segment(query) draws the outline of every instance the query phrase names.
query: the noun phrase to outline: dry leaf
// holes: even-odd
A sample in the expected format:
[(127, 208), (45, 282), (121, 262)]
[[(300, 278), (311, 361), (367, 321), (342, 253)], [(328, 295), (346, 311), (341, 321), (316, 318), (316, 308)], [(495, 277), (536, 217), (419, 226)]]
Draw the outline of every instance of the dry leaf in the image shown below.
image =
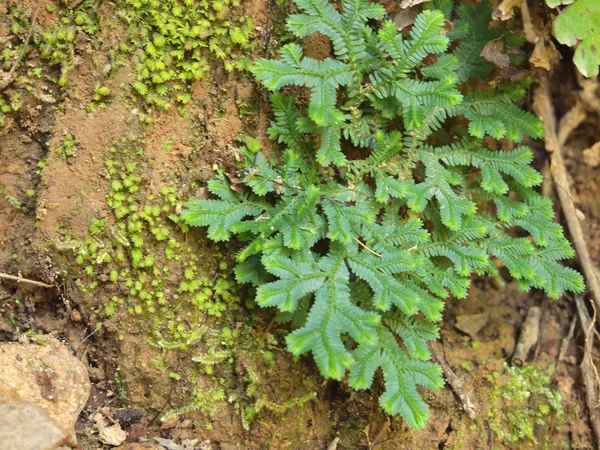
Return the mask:
[(542, 68), (549, 71), (551, 68), (551, 63), (554, 58), (559, 56), (556, 48), (552, 40), (547, 37), (549, 36), (544, 36), (539, 39), (535, 45), (534, 49), (529, 59), (532, 65), (537, 68)]
[(503, 0), (498, 7), (492, 13), (492, 17), (495, 21), (499, 19), (505, 21), (513, 17), (514, 13), (513, 8), (521, 5), (523, 0)]
[(489, 314), (486, 312), (479, 314), (474, 314), (460, 315), (456, 317), (456, 322), (455, 327), (459, 330), (468, 335), (474, 338), (481, 329), (488, 323), (489, 319)]
[(413, 25), (419, 13), (415, 10), (403, 10), (398, 13), (394, 18), (394, 22), (396, 25), (398, 32), (402, 32), (406, 28)]
[(575, 212), (576, 212), (577, 217), (579, 221), (583, 221), (587, 218), (586, 217), (582, 211), (576, 208)]
[(497, 67), (504, 68), (508, 68), (510, 65), (510, 59), (508, 55), (504, 51), (504, 44), (503, 37), (501, 37), (488, 42), (485, 46), (480, 55), (483, 59)]
[(421, 4), (427, 2), (432, 1), (430, 0), (403, 0), (401, 4), (400, 3), (400, 8), (405, 9)]
[(583, 151), (583, 156), (584, 162), (588, 165), (592, 167), (596, 167), (600, 165), (600, 141), (589, 148)]

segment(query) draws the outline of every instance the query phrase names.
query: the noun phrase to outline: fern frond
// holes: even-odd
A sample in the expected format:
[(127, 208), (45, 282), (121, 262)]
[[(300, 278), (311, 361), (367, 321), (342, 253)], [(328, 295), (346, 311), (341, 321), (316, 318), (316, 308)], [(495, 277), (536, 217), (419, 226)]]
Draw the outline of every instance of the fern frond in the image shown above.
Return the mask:
[(328, 378), (341, 379), (354, 362), (350, 352), (342, 342), (341, 335), (347, 332), (358, 343), (374, 343), (376, 339), (375, 328), (380, 322), (380, 316), (375, 313), (366, 311), (353, 304), (350, 299), (349, 280), (349, 273), (343, 262), (343, 255), (339, 252), (334, 252), (321, 260), (320, 266), (328, 276), (328, 281), (315, 293), (315, 300), (311, 308), (305, 325), (287, 336), (288, 349), (294, 354), (299, 355), (311, 351), (323, 375)]
[(208, 234), (209, 238), (215, 241), (224, 241), (230, 239), (231, 235), (230, 231), (232, 226), (239, 222), (246, 216), (257, 216), (266, 208), (241, 202), (237, 203), (229, 201), (215, 200), (201, 200), (193, 198), (186, 203), (185, 208), (182, 213), (182, 218), (188, 225), (195, 226), (208, 226)]
[(436, 341), (439, 337), (439, 330), (437, 326), (433, 324), (425, 322), (414, 317), (407, 317), (399, 314), (386, 322), (392, 331), (401, 337), (402, 341), (406, 348), (410, 357), (425, 361), (429, 360), (431, 356), (427, 341)]
[[(322, 61), (318, 61), (307, 57), (302, 57), (299, 62), (285, 61), (278, 61), (262, 59), (257, 61), (252, 71), (258, 80), (262, 81), (267, 89), (274, 91), (289, 85), (304, 86), (311, 89), (311, 100), (309, 108), (309, 117), (319, 126), (326, 126), (342, 122), (345, 116), (336, 106), (337, 97), (336, 93), (338, 87), (348, 84), (353, 76), (348, 67), (339, 61), (328, 58)], [(287, 44), (281, 51), (282, 56), (288, 54), (301, 55), (301, 47), (297, 44)]]
[(429, 416), (429, 409), (419, 394), (416, 387), (417, 383), (430, 389), (440, 389), (444, 384), (440, 367), (432, 363), (410, 358), (399, 346), (391, 333), (382, 327), (379, 327), (378, 340), (376, 344), (362, 344), (352, 353), (356, 362), (351, 370), (349, 379), (350, 385), (356, 389), (363, 389), (371, 385), (375, 371), (379, 368), (383, 371), (385, 383), (385, 391), (380, 398), (380, 404), (388, 414), (400, 414), (412, 428), (419, 429), (424, 427)]
[(301, 133), (297, 126), (297, 122), (300, 116), (296, 108), (294, 97), (285, 96), (277, 92), (271, 95), (270, 99), (275, 119), (268, 130), (269, 138), (280, 143), (283, 143), (291, 147), (295, 147), (303, 141)]
[[(552, 204), (533, 189), (541, 183), (541, 175), (531, 167), (533, 156), (527, 146), (493, 152), (484, 145), (483, 136), (520, 141), (524, 136), (541, 137), (543, 129), (538, 119), (516, 107), (530, 82), (479, 84), (477, 90), (462, 82), (473, 76), (486, 76), (493, 68), (479, 56), (487, 42), (504, 35), (507, 46), (519, 44), (514, 36), (480, 18), (490, 16), (489, 5), (461, 6), (453, 30), (444, 35), (445, 15), (428, 7), (417, 17), (408, 36), (399, 34), (393, 21), (376, 22), (385, 15), (382, 7), (364, 0), (342, 0), (334, 6), (329, 0), (295, 0), (300, 13), (290, 17), (288, 27), (299, 39), (319, 31), (332, 40), (334, 55), (321, 61), (305, 57), (298, 43), (283, 46), (280, 60), (257, 60), (252, 73), (270, 90), (274, 117), (268, 134), (277, 144), (265, 159), (256, 141), (245, 139), (243, 184), (234, 186), (222, 173), (207, 186), (221, 200), (192, 200), (184, 207), (183, 220), (190, 225), (207, 226), (210, 239), (225, 240), (235, 234), (244, 246), (237, 255), (236, 279), (255, 285), (258, 305), (278, 308), (281, 320), (296, 329), (287, 336), (288, 350), (297, 355), (311, 352), (323, 376), (341, 380), (348, 370), (350, 385), (360, 390), (371, 386), (375, 372), (381, 369), (386, 387), (379, 404), (390, 414), (400, 414), (412, 428), (424, 427), (429, 412), (415, 385), (438, 389), (443, 385), (440, 368), (431, 363), (427, 341), (436, 339), (446, 297), (466, 297), (474, 274), (498, 274), (497, 260), (504, 264), (522, 289), (542, 288), (551, 296), (583, 289), (583, 280), (578, 273), (558, 263), (574, 254), (559, 224), (555, 223)], [(286, 86), (303, 86), (311, 92), (307, 107), (280, 92)], [(457, 116), (450, 130), (443, 131), (446, 120)], [(435, 5), (448, 6), (451, 1), (436, 1)]]
[(440, 33), (444, 25), (445, 21), (443, 14), (438, 11), (425, 11), (418, 16), (410, 32), (410, 39), (406, 40), (398, 33), (396, 26), (392, 21), (385, 22), (379, 33), (380, 50), (385, 53), (393, 59), (395, 64), (395, 73), (400, 74), (405, 73), (420, 63), (429, 54), (436, 54), (444, 52), (448, 45), (448, 39)]

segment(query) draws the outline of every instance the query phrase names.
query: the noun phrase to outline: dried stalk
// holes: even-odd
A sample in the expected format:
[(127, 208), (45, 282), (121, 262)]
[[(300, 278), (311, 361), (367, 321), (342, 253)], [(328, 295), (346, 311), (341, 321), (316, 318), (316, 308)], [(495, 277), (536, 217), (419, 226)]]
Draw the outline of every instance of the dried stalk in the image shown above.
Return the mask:
[(437, 342), (430, 342), (429, 345), (433, 360), (441, 366), (446, 380), (451, 389), (461, 402), (463, 411), (467, 413), (471, 419), (475, 419), (476, 417), (474, 406), (469, 397), (464, 393), (464, 384), (456, 375), (447, 363)]
[(49, 284), (29, 279), (25, 278), (21, 276), (16, 276), (4, 273), (0, 273), (0, 279), (6, 279), (15, 281), (19, 283), (26, 283), (38, 286), (48, 288), (52, 288), (56, 286)]
[(596, 308), (600, 310), (600, 283), (596, 275), (596, 270), (591, 260), (588, 249), (579, 221), (574, 203), (571, 195), (567, 173), (561, 153), (561, 144), (557, 136), (554, 108), (551, 102), (549, 84), (547, 76), (541, 75), (540, 85), (536, 90), (534, 98), (534, 108), (544, 124), (546, 150), (551, 153), (551, 171), (554, 181), (557, 186), (557, 192), (571, 236), (574, 245), (584, 273), (586, 281), (595, 302)]
[(26, 49), (32, 36), (40, 6), (40, 3), (38, 2), (32, 18), (32, 22), (27, 36), (25, 41), (17, 58), (9, 71), (0, 82), (0, 91), (4, 90), (5, 88), (13, 82), (16, 77), (16, 70), (20, 63), (24, 55)]
[[(598, 378), (598, 373), (593, 363), (591, 356), (591, 348), (593, 344), (594, 335), (590, 332), (593, 327), (594, 322), (590, 319), (584, 303), (583, 297), (577, 295), (575, 299), (579, 317), (584, 333), (586, 351), (580, 365), (585, 388), (586, 397), (586, 401), (589, 411), (591, 425), (595, 436), (596, 441), (600, 446), (600, 411), (598, 402), (600, 397), (595, 390), (595, 384), (598, 383), (600, 389), (600, 381)], [(594, 317), (596, 310), (594, 307)]]
[(527, 316), (521, 327), (521, 331), (517, 345), (511, 361), (514, 365), (521, 366), (526, 362), (528, 354), (538, 341), (541, 318), (542, 313), (540, 307), (533, 307), (528, 310)]

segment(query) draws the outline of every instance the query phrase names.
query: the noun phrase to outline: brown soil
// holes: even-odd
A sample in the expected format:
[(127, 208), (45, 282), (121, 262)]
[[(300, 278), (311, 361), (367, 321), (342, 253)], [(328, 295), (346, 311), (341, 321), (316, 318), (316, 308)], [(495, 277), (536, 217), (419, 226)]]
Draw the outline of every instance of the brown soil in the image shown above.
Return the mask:
[[(235, 402), (225, 404), (210, 420), (213, 428), (207, 429), (207, 415), (197, 411), (163, 423), (157, 418), (169, 408), (187, 404), (194, 386), (190, 382), (179, 384), (154, 362), (161, 352), (150, 344), (134, 315), (122, 314), (105, 321), (101, 331), (96, 325), (102, 318), (97, 305), (106, 305), (114, 293), (109, 289), (83, 293), (75, 281), (83, 278), (83, 269), (75, 263), (70, 243), (84, 240), (92, 220), (99, 218), (115, 221), (105, 197), (110, 185), (103, 171), (108, 148), (119, 140), (141, 135), (146, 144), (145, 155), (154, 162), (143, 175), (146, 192), (155, 193), (164, 185), (177, 185), (185, 195), (206, 194), (194, 183), (210, 178), (215, 167), (232, 167), (236, 161), (235, 139), (241, 132), (264, 137), (268, 116), (263, 107), (258, 119), (240, 117), (240, 103), (263, 101), (250, 77), (228, 75), (220, 68), (211, 76), (194, 84), (187, 119), (174, 110), (155, 114), (151, 125), (142, 128), (127, 87), (134, 76), (132, 67), (128, 62), (104, 82), (112, 92), (108, 107), (90, 112), (87, 108), (108, 49), (124, 35), (125, 29), (104, 27), (95, 44), (81, 42), (76, 67), (69, 75), (69, 86), (62, 90), (47, 77), (35, 81), (32, 91), (22, 95), (22, 109), (10, 115), (0, 129), (0, 187), (22, 205), (19, 210), (0, 194), (0, 271), (52, 283), (56, 288), (46, 289), (5, 281), (0, 282), (0, 339), (11, 341), (27, 330), (58, 335), (88, 366), (94, 389), (78, 426), (80, 446), (84, 450), (105, 448), (88, 430), (92, 412), (105, 406), (113, 413), (123, 406), (140, 408), (145, 414), (141, 422), (127, 428), (131, 443), (139, 437), (208, 440), (214, 449), (325, 449), (338, 436), (338, 449), (516, 449), (494, 439), (488, 424), (490, 373), (499, 372), (514, 350), (521, 323), (531, 305), (543, 306), (544, 318), (537, 362), (543, 368), (557, 364), (552, 383), (561, 393), (568, 420), (557, 428), (548, 448), (593, 448), (577, 362), (582, 355), (580, 331), (571, 341), (565, 362), (557, 363), (559, 350), (575, 311), (568, 298), (547, 302), (540, 293), (520, 293), (512, 282), (498, 290), (487, 281), (478, 279), (467, 300), (448, 302), (441, 330), (444, 352), (449, 365), (465, 383), (465, 390), (475, 405), (477, 416), (474, 421), (461, 411), (459, 402), (448, 388), (426, 394), (432, 417), (426, 430), (412, 431), (398, 417), (388, 418), (377, 405), (377, 386), (373, 392), (353, 392), (345, 382), (324, 381), (309, 357), (296, 361), (276, 343), (284, 327), (269, 327), (270, 312), (259, 314), (255, 334), (258, 340), (269, 334), (275, 365), (255, 367), (263, 382), (263, 395), (280, 404), (315, 391), (317, 398), (281, 414), (265, 411), (245, 429)], [(567, 144), (565, 155), (573, 181), (576, 203), (587, 218), (583, 221), (594, 262), (600, 263), (600, 181), (597, 168), (586, 166), (580, 153), (600, 139), (596, 116), (591, 116)], [(230, 393), (245, 389), (249, 362), (241, 352), (229, 372), (222, 375)], [(489, 321), (474, 339), (455, 329), (456, 316), (485, 312), (489, 313)], [(196, 373), (188, 352), (177, 351), (164, 355), (166, 364), (184, 376)], [(196, 247), (208, 273), (214, 273), (218, 264), (214, 246), (200, 239)], [(320, 59), (330, 55), (331, 45), (325, 38), (306, 39), (307, 53)], [(265, 24), (269, 1), (252, 0), (246, 9), (256, 24)], [(76, 139), (75, 154), (67, 159), (55, 152), (67, 132)], [(42, 0), (38, 22), (44, 27), (52, 24), (56, 16), (45, 9), (53, 0)], [(103, 2), (99, 11), (107, 23), (115, 14), (108, 2)], [(28, 55), (25, 68), (40, 62), (35, 50)], [(0, 94), (6, 98), (19, 89), (19, 81)], [(10, 34), (5, 22), (0, 25), (0, 42)], [(24, 0), (23, 8), (30, 11), (38, 1)], [(201, 378), (196, 385), (209, 386), (210, 382)], [(251, 314), (240, 308), (240, 317)], [(125, 385), (126, 399), (120, 396)]]

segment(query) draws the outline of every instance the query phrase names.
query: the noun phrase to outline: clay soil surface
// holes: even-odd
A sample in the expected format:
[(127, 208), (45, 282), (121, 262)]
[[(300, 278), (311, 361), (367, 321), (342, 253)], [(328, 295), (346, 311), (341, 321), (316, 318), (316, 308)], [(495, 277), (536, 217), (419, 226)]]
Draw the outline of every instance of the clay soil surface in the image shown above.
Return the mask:
[[(309, 356), (296, 360), (285, 350), (284, 325), (272, 324), (273, 312), (253, 310), (243, 288), (236, 293), (238, 304), (220, 322), (209, 318), (205, 325), (217, 334), (225, 327), (238, 331), (240, 351), (214, 373), (200, 372), (192, 357), (203, 350), (204, 341), (168, 351), (153, 344), (138, 316), (122, 310), (109, 318), (102, 316), (105, 307), (121, 288), (108, 280), (109, 273), (100, 274), (97, 290), (81, 289), (90, 285), (83, 266), (75, 262), (79, 243), (86, 241), (93, 220), (103, 219), (110, 227), (117, 223), (106, 196), (111, 184), (105, 170), (110, 148), (125, 139), (137, 139), (143, 149), (141, 188), (147, 195), (158, 195), (163, 185), (176, 187), (180, 199), (206, 195), (205, 183), (219, 167), (236, 167), (236, 137), (242, 133), (259, 137), (268, 149), (265, 133), (270, 113), (250, 74), (227, 73), (215, 62), (212, 75), (194, 83), (185, 115), (173, 108), (166, 112), (154, 111), (151, 124), (142, 125), (137, 113), (143, 108), (129, 87), (135, 76), (134, 62), (129, 58), (107, 75), (103, 72), (111, 50), (128, 34), (110, 2), (97, 2), (103, 25), (97, 35), (75, 40), (75, 66), (68, 74), (68, 85), (60, 88), (55, 81), (61, 69), (49, 66), (35, 47), (24, 58), (16, 81), (0, 93), (8, 102), (18, 93), (20, 108), (8, 113), (0, 129), (0, 272), (52, 284), (52, 289), (6, 280), (0, 280), (0, 341), (12, 341), (29, 332), (51, 334), (61, 339), (87, 366), (93, 387), (90, 399), (77, 424), (79, 446), (85, 450), (110, 448), (97, 437), (91, 418), (99, 409), (109, 416), (125, 410), (143, 416), (122, 424), (130, 443), (162, 437), (177, 445), (196, 439), (195, 449), (479, 449), (538, 448), (529, 439), (513, 443), (500, 439), (490, 424), (499, 413), (490, 396), (511, 359), (524, 319), (534, 305), (542, 309), (542, 327), (537, 345), (526, 362), (552, 372), (550, 386), (561, 394), (564, 415), (548, 428), (540, 428), (538, 437), (549, 449), (594, 449), (579, 365), (583, 354), (582, 332), (578, 323), (561, 360), (558, 355), (576, 311), (571, 297), (549, 300), (540, 292), (521, 293), (507, 277), (499, 280), (475, 279), (468, 299), (448, 301), (441, 329), (443, 355), (464, 386), (476, 413), (474, 420), (462, 411), (460, 403), (449, 388), (425, 393), (432, 417), (425, 430), (411, 431), (399, 417), (387, 417), (376, 403), (382, 380), (378, 379), (372, 392), (355, 392), (344, 382), (324, 381)], [(576, 203), (586, 219), (582, 221), (595, 265), (600, 266), (600, 164), (582, 152), (600, 141), (599, 116), (591, 113), (566, 144), (565, 153)], [(213, 245), (200, 230), (181, 238), (198, 257), (198, 268), (211, 279), (219, 274), (232, 280), (230, 269), (218, 271), (220, 262), (232, 263), (227, 248)], [(262, 56), (264, 41), (275, 20), (281, 20), (267, 0), (251, 0), (244, 7), (257, 26), (255, 38), (261, 41), (255, 56)], [(160, 420), (168, 410), (186, 406), (200, 393), (213, 389), (218, 383), (226, 395), (217, 408), (191, 411)], [(9, 9), (17, 5), (30, 16), (38, 3), (33, 0), (2, 0), (0, 15), (0, 50), (13, 41)], [(563, 114), (575, 103), (577, 82), (572, 72), (560, 89), (559, 114)], [(62, 8), (60, 1), (40, 0), (38, 27), (49, 27), (59, 19), (47, 6)], [(482, 328), (471, 335), (459, 329), (465, 315), (487, 313)], [(89, 108), (98, 81), (110, 88), (110, 98), (104, 107)], [(250, 421), (241, 417), (249, 405), (255, 408), (259, 397), (281, 407), (262, 408)], [(256, 364), (248, 355), (253, 345), (270, 356), (274, 364)], [(313, 39), (304, 45), (316, 56), (329, 53), (328, 43)], [(530, 143), (537, 155), (536, 165), (541, 171), (548, 160), (541, 141)], [(57, 151), (69, 133), (75, 140), (74, 154), (66, 158)], [(260, 378), (258, 393), (248, 393), (253, 374)], [(43, 66), (42, 77), (29, 77), (26, 71)], [(256, 107), (251, 114), (244, 114), (249, 103)], [(252, 327), (241, 322), (252, 315)], [(269, 44), (277, 47), (276, 37)]]

